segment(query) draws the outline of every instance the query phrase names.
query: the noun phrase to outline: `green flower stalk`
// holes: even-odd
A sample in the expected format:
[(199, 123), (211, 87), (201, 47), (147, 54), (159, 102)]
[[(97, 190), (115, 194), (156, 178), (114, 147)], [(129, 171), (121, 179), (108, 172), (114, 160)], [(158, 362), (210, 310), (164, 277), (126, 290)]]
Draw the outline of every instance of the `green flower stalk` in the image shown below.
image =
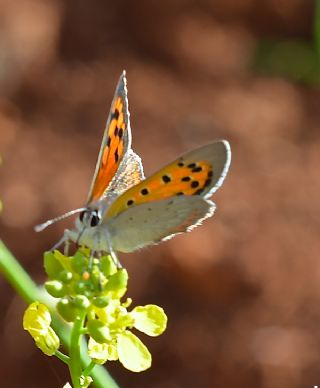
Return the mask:
[[(72, 256), (68, 257), (57, 251), (45, 253), (44, 264), (48, 279), (45, 284), (46, 291), (57, 300), (55, 309), (62, 318), (71, 325), (69, 354), (64, 354), (59, 350), (60, 344), (59, 338), (51, 326), (51, 315), (48, 307), (39, 302), (32, 303), (25, 312), (23, 323), (24, 329), (28, 331), (35, 341), (36, 345), (48, 356), (55, 355), (67, 364), (69, 368), (73, 388), (85, 388), (90, 386), (93, 381), (91, 374), (95, 366), (118, 360), (127, 369), (133, 372), (141, 372), (151, 367), (152, 359), (150, 352), (142, 342), (131, 330), (135, 329), (150, 336), (157, 336), (163, 333), (167, 324), (167, 318), (162, 308), (155, 305), (138, 306), (131, 309), (132, 302), (131, 298), (121, 301), (127, 291), (128, 275), (127, 270), (117, 268), (110, 256), (104, 256), (99, 259), (90, 257), (89, 249), (81, 248)], [(83, 367), (80, 359), (80, 347), (84, 337), (87, 337), (87, 353), (90, 361), (87, 366)], [(69, 382), (64, 387), (71, 387)]]

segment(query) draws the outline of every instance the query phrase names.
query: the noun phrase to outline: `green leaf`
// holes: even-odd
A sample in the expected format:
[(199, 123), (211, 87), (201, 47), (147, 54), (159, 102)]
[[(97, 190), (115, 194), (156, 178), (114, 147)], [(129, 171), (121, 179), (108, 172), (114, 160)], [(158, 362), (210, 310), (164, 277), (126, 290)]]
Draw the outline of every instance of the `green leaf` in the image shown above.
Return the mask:
[(165, 331), (167, 324), (167, 317), (163, 309), (159, 306), (150, 304), (145, 306), (138, 306), (134, 308), (130, 314), (134, 320), (134, 327), (140, 331), (150, 336), (157, 336), (161, 334)]
[(135, 372), (140, 372), (150, 368), (152, 362), (152, 358), (150, 353), (145, 345), (141, 341), (141, 340), (129, 331), (125, 331), (117, 335), (117, 348), (119, 359), (123, 366), (129, 370)]

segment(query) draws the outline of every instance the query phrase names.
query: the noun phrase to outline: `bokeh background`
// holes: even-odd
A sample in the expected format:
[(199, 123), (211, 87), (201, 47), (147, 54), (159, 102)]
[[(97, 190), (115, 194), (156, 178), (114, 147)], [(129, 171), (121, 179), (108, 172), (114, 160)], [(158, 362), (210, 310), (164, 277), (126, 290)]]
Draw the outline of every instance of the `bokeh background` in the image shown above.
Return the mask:
[[(168, 330), (160, 338), (152, 339), (141, 336), (153, 355), (153, 367), (145, 373), (134, 374), (111, 362), (108, 369), (122, 387), (180, 388), (187, 387), (305, 388), (320, 384), (320, 265), (319, 261), (320, 123), (320, 11), (313, 0), (220, 0), (106, 1), (2, 0), (0, 4), (0, 153), (2, 157), (0, 194), (4, 207), (0, 219), (1, 237), (23, 265), (38, 282), (43, 282), (42, 253), (59, 239), (65, 227), (71, 227), (72, 219), (57, 224), (39, 235), (32, 230), (35, 224), (82, 205), (86, 199), (115, 85), (122, 70), (127, 72), (134, 150), (142, 157), (147, 176), (184, 151), (216, 139), (225, 138), (231, 142), (233, 153), (231, 169), (223, 187), (213, 196), (218, 208), (215, 216), (194, 232), (134, 254), (120, 255), (130, 275), (130, 294), (136, 304), (153, 303), (163, 306), (169, 317)], [(24, 304), (2, 277), (0, 283), (1, 386), (15, 388), (62, 387), (68, 372), (59, 361), (44, 357), (21, 327)]]

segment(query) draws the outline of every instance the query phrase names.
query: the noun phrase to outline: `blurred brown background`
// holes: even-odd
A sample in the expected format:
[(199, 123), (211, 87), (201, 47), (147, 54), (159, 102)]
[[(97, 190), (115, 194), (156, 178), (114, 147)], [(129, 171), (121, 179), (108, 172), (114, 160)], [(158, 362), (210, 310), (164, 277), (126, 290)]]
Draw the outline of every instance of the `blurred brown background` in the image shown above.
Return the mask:
[[(317, 25), (314, 0), (223, 0), (105, 1), (1, 0), (0, 7), (0, 153), (2, 157), (0, 196), (5, 206), (0, 219), (1, 237), (37, 281), (43, 282), (42, 253), (59, 239), (64, 228), (73, 225), (71, 218), (38, 235), (32, 230), (35, 224), (84, 204), (94, 168), (109, 107), (118, 78), (124, 68), (127, 72), (134, 150), (142, 156), (147, 176), (182, 152), (216, 139), (225, 138), (231, 142), (233, 157), (231, 168), (224, 185), (214, 197), (218, 209), (215, 216), (192, 233), (140, 252), (120, 256), (130, 274), (129, 293), (135, 304), (155, 303), (163, 306), (169, 317), (169, 325), (165, 334), (155, 340), (140, 336), (153, 354), (153, 367), (145, 373), (134, 374), (111, 362), (108, 369), (122, 387), (178, 388), (183, 387), (309, 388), (320, 384), (320, 351), (319, 176), (320, 156), (319, 61)], [(24, 305), (2, 277), (0, 281), (1, 320), (0, 325), (1, 359), (1, 387), (62, 387), (68, 372), (60, 362), (41, 354), (21, 327)]]

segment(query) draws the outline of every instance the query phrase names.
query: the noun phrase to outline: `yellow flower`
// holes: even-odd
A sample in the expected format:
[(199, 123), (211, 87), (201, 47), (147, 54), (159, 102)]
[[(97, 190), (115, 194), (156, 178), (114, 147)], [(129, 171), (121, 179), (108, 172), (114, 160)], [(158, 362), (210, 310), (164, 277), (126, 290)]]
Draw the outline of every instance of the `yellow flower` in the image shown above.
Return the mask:
[(35, 341), (36, 345), (41, 349), (43, 353), (50, 356), (55, 354), (58, 349), (60, 345), (60, 341), (58, 337), (50, 325), (51, 323), (51, 316), (49, 310), (45, 305), (38, 302), (33, 302), (27, 309), (24, 314), (23, 321), (23, 325), (24, 329), (28, 331)]

